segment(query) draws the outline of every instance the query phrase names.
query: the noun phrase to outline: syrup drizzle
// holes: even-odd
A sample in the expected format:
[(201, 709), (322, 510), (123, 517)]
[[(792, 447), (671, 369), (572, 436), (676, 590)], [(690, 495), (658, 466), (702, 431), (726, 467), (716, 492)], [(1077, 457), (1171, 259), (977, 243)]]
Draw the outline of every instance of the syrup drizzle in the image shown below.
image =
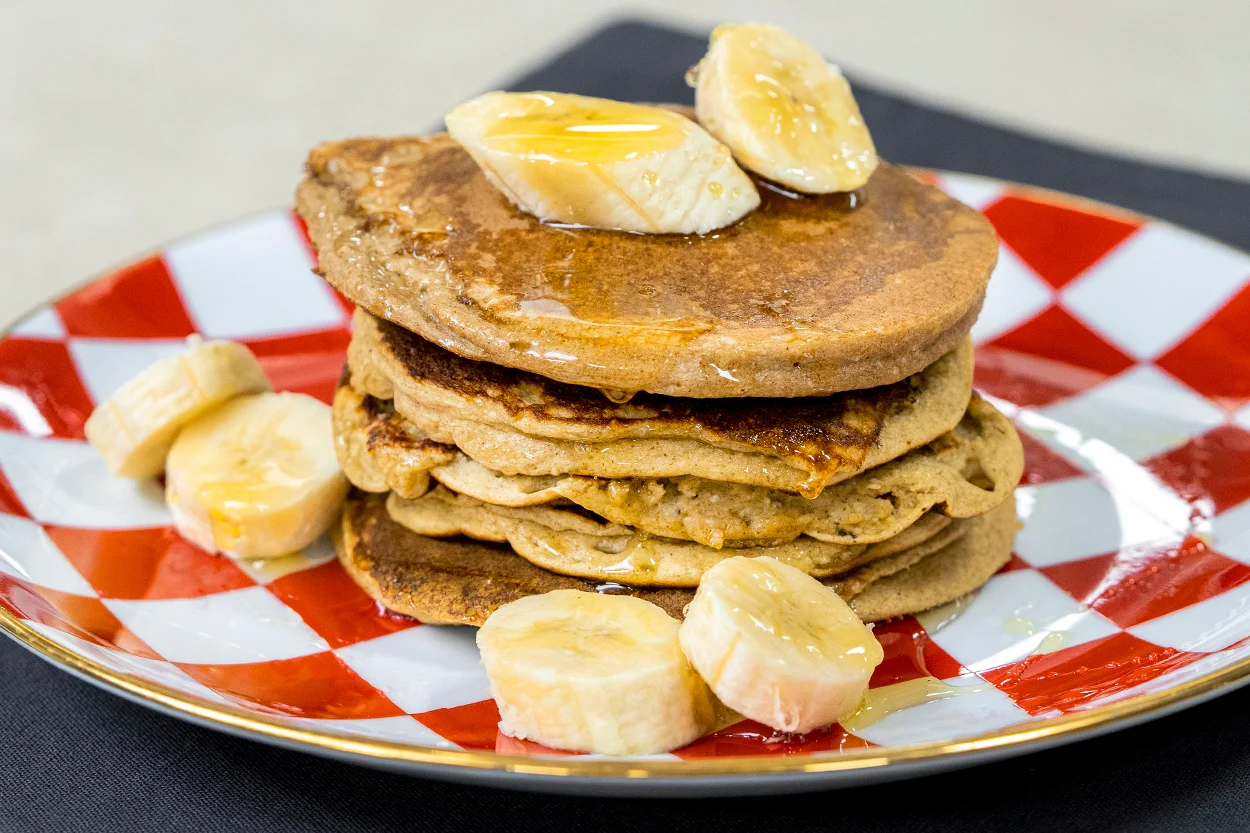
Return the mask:
[(864, 729), (897, 712), (930, 702), (978, 693), (988, 690), (991, 686), (987, 683), (956, 686), (931, 676), (925, 676), (895, 684), (869, 689), (857, 710), (848, 717), (840, 721), (841, 728), (854, 732)]

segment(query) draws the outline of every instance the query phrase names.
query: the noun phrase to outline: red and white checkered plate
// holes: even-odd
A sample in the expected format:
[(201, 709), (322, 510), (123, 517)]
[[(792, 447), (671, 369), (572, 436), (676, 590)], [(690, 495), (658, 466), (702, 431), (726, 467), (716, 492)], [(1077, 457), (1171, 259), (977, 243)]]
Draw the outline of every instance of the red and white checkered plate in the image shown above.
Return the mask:
[(970, 177), (944, 174), (936, 184), (989, 215), (1002, 239), (999, 263), (978, 325), (977, 385), (1014, 419), (1026, 444), (1027, 468), (1016, 502), (1024, 523), (1012, 562), (966, 603), (877, 627), (887, 657), (872, 680), (874, 688), (930, 674), (970, 692), (900, 710), (865, 728), (780, 740), (752, 722), (735, 724), (671, 754), (633, 760), (563, 755), (500, 735), (470, 629), (427, 626), (381, 611), (342, 571), (326, 541), (282, 561), (241, 563), (206, 554), (174, 533), (157, 484), (115, 480), (83, 438), (82, 425), (95, 403), (148, 363), (177, 351), (190, 333), (242, 341), (254, 350), (276, 386), (329, 400), (344, 361), (350, 308), (309, 271), (313, 261), (297, 220), (284, 211), (259, 215), (180, 242), (28, 315), (0, 343), (0, 627), (36, 651), (94, 683), (192, 720), (301, 749), (441, 777), (551, 790), (611, 793), (690, 794), (766, 792), (882, 780), (1012, 754), (1156, 716), (1250, 680), (1250, 257), (1175, 227), (1067, 198)]

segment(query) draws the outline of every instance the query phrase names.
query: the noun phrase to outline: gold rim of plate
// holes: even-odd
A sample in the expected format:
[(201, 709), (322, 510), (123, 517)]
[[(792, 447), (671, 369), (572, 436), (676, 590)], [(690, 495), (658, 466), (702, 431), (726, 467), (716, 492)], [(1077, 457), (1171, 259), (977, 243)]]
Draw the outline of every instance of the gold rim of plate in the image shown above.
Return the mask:
[[(749, 756), (666, 761), (569, 757), (516, 756), (476, 750), (454, 750), (347, 736), (301, 727), (279, 719), (205, 701), (194, 696), (117, 671), (59, 645), (1, 606), (0, 629), (30, 650), (100, 686), (166, 710), (221, 729), (252, 733), (268, 740), (300, 744), (310, 752), (331, 752), (384, 762), (442, 766), (462, 771), (513, 773), (536, 776), (638, 779), (696, 779), (702, 777), (848, 772), (942, 759), (961, 758), (1035, 743), (1078, 739), (1082, 732), (1156, 714), (1190, 700), (1212, 696), (1250, 678), (1250, 657), (1171, 688), (1056, 717), (1032, 721), (966, 739), (795, 756)], [(1132, 218), (1182, 228), (1174, 223), (1107, 203), (1054, 190), (981, 175), (910, 166), (909, 171), (940, 176), (949, 173), (998, 183), (1018, 193), (1111, 216)], [(151, 254), (162, 252), (167, 245), (151, 249), (94, 275), (30, 310), (0, 330), (0, 338), (8, 337), (17, 322)], [(258, 211), (202, 229), (196, 236), (208, 234), (267, 212)], [(1235, 247), (1200, 232), (1183, 229), (1207, 243), (1238, 251)]]
[(536, 776), (641, 779), (683, 779), (732, 775), (769, 775), (855, 771), (953, 757), (960, 758), (1042, 741), (1074, 740), (1084, 731), (1150, 715), (1191, 700), (1213, 694), (1250, 678), (1250, 657), (1171, 688), (1056, 717), (1036, 720), (966, 739), (791, 756), (748, 756), (665, 761), (623, 758), (617, 759), (505, 755), (483, 750), (453, 750), (348, 736), (297, 726), (282, 719), (217, 704), (113, 669), (59, 645), (4, 608), (0, 608), (0, 629), (35, 652), (101, 686), (218, 728), (254, 733), (266, 739), (301, 744), (310, 752), (325, 751), (389, 762), (442, 766), (463, 770), (506, 772)]

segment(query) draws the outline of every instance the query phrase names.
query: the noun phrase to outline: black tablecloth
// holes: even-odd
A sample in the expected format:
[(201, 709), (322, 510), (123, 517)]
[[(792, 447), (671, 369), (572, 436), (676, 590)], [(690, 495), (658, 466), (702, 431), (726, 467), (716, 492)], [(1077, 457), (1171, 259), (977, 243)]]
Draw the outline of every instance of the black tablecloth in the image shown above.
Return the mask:
[[(963, 772), (870, 788), (790, 797), (688, 801), (582, 799), (527, 795), (437, 783), (366, 770), (264, 746), (184, 724), (81, 683), (7, 640), (0, 640), (0, 831), (259, 831), (508, 830), (762, 830), (919, 831), (1250, 830), (1250, 689), (1183, 713), (1103, 738)], [(858, 99), (883, 156), (897, 162), (989, 175), (1068, 191), (1160, 216), (1245, 248), (1250, 247), (1250, 185), (1163, 167), (1134, 163), (1039, 140), (857, 85)], [(623, 23), (604, 29), (511, 86), (517, 89), (554, 89), (634, 100), (691, 100), (681, 73), (701, 55), (705, 39), (639, 23)]]

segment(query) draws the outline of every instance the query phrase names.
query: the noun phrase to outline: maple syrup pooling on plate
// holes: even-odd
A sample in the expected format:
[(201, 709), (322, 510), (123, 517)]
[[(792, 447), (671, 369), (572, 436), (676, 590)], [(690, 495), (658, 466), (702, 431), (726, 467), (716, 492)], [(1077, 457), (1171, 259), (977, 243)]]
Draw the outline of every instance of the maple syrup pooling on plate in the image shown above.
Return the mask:
[(864, 729), (895, 713), (929, 702), (980, 693), (993, 688), (987, 683), (965, 684), (956, 686), (931, 676), (923, 677), (869, 689), (855, 712), (838, 722), (844, 730), (854, 732)]

